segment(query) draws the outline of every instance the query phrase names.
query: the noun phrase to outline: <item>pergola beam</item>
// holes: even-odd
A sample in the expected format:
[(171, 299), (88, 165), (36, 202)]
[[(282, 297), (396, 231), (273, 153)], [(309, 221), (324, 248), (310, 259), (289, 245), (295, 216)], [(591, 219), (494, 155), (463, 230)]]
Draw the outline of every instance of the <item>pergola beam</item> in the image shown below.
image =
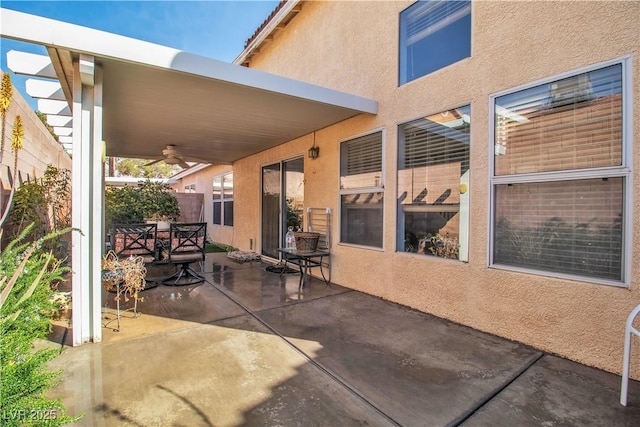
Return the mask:
[(37, 79), (30, 79), (32, 78), (26, 80), (25, 85), (26, 91), (28, 95), (34, 98), (50, 99), (57, 100), (66, 101), (66, 99), (59, 82), (57, 81), (49, 81)]
[(53, 66), (50, 59), (46, 56), (12, 50), (7, 52), (7, 65), (10, 70), (17, 74), (22, 74), (46, 78), (56, 79), (57, 77)]
[(39, 99), (37, 102), (38, 110), (43, 113), (48, 114), (67, 116), (71, 116), (71, 111), (66, 102), (64, 101), (43, 99)]

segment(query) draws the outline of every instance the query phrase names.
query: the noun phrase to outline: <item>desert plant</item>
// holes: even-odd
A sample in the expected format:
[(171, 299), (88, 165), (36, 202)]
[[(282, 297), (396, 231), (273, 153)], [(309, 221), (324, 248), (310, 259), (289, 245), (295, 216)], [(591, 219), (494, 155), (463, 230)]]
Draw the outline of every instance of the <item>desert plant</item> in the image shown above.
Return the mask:
[(8, 73), (3, 73), (2, 78), (0, 89), (0, 111), (1, 123), (0, 146), (0, 164), (2, 164), (3, 157), (4, 153), (5, 139), (6, 121), (6, 116), (9, 110), (13, 94), (13, 89), (10, 76)]
[(18, 154), (23, 146), (24, 130), (21, 116), (17, 115), (14, 121), (12, 133), (11, 144), (12, 151), (14, 154), (14, 176), (13, 178), (14, 186), (17, 181), (18, 173)]
[(57, 168), (52, 165), (48, 165), (40, 182), (45, 187), (45, 197), (49, 212), (49, 221), (52, 232), (67, 228), (71, 226), (71, 174), (69, 170)]
[[(15, 190), (9, 215), (12, 227), (12, 237), (14, 238), (21, 234), (27, 226), (31, 226), (31, 231), (27, 237), (32, 240), (36, 240), (50, 233), (71, 227), (71, 212), (70, 208), (71, 202), (70, 176), (69, 170), (59, 169), (49, 165), (43, 177), (23, 184)], [(48, 239), (44, 244), (46, 249), (53, 249), (57, 258), (62, 259), (68, 257), (68, 238), (65, 234), (59, 239)]]
[(57, 261), (51, 252), (45, 252), (42, 248), (44, 241), (58, 238), (63, 232), (51, 234), (32, 243), (24, 242), (31, 228), (27, 227), (20, 236), (9, 244), (0, 254), (0, 327), (0, 424), (7, 426), (39, 425), (56, 426), (73, 421), (65, 412), (65, 408), (59, 400), (51, 399), (46, 396), (47, 390), (55, 385), (59, 373), (50, 371), (47, 367), (47, 363), (59, 353), (54, 349), (34, 349), (35, 340), (43, 338), (49, 330), (51, 313), (55, 310), (50, 284), (63, 279), (62, 274), (69, 270)]

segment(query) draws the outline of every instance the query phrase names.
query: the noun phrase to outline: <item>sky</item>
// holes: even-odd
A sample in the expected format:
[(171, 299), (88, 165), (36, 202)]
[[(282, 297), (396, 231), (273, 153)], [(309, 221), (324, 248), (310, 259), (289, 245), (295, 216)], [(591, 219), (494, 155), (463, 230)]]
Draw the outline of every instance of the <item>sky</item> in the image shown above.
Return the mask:
[[(279, 0), (242, 0), (228, 1), (218, 0), (196, 1), (21, 1), (2, 0), (0, 4), (2, 8), (14, 10), (93, 28), (174, 48), (231, 63), (242, 52), (245, 42), (278, 4)], [(13, 49), (46, 55), (46, 50), (42, 47), (2, 38), (0, 42), (0, 67), (4, 71), (9, 71), (6, 65), (6, 52)], [(25, 77), (12, 74), (12, 84), (35, 110), (36, 101), (25, 93), (24, 86)]]

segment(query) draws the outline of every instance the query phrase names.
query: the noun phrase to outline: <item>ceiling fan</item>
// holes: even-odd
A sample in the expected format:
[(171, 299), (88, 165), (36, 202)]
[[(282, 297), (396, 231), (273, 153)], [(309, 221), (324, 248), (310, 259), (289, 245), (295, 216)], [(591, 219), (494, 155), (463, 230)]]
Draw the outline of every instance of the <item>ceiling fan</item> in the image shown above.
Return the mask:
[(180, 153), (175, 145), (171, 144), (166, 147), (167, 148), (162, 150), (163, 158), (158, 159), (148, 163), (144, 166), (149, 166), (162, 161), (170, 165), (178, 165), (184, 168), (189, 168), (190, 166), (187, 161), (199, 163), (208, 163), (207, 161), (200, 159), (185, 157)]

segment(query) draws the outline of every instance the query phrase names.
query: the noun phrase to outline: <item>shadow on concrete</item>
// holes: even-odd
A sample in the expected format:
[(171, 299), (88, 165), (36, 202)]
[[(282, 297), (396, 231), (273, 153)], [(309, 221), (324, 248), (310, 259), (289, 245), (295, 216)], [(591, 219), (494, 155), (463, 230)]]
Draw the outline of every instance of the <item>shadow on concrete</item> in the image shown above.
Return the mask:
[(299, 425), (341, 426), (346, 425), (635, 425), (640, 418), (640, 382), (631, 382), (628, 408), (618, 405), (620, 377), (566, 360), (411, 309), (335, 285), (326, 287), (322, 281), (312, 279), (305, 288), (299, 290), (297, 276), (266, 272), (264, 263), (237, 264), (216, 254), (201, 267), (208, 282), (192, 287), (159, 286), (144, 292), (144, 301), (140, 304), (141, 316), (128, 322), (109, 342), (69, 349), (57, 361), (64, 369), (63, 385), (57, 390), (71, 413), (88, 413), (79, 425)]

